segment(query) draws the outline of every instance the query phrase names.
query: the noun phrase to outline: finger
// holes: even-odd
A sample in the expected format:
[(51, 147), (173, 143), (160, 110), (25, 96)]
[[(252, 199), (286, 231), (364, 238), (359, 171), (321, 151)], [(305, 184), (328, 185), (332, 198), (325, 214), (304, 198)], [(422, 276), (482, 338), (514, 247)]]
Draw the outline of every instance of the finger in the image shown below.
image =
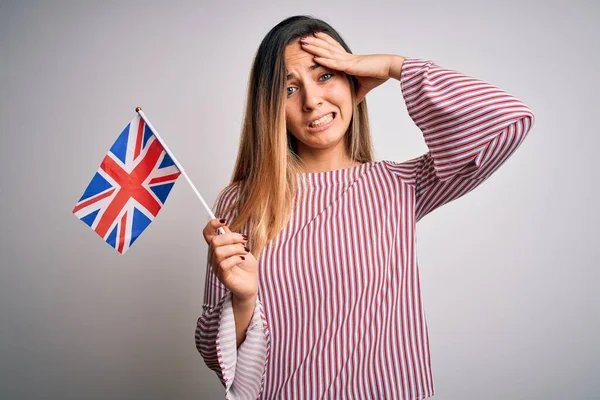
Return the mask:
[(321, 39), (327, 42), (332, 46), (342, 51), (347, 52), (341, 44), (330, 36), (330, 35), (324, 32), (318, 31), (313, 33), (313, 36), (317, 38)]
[[(249, 254), (250, 250), (247, 246), (247, 240), (237, 233), (218, 235), (214, 236), (209, 248), (210, 265), (211, 265), (214, 273), (218, 274), (218, 266), (222, 261), (235, 256), (244, 256)], [(221, 245), (215, 243), (224, 240), (230, 243)]]
[(248, 254), (249, 250), (246, 245), (246, 243), (240, 242), (219, 246), (214, 249), (215, 260), (217, 263), (221, 260), (223, 260), (236, 255), (244, 255)]
[(230, 231), (226, 233), (219, 235), (212, 235), (211, 239), (209, 243), (209, 246), (215, 249), (228, 245), (233, 244), (244, 244), (248, 242), (247, 237), (244, 237), (244, 235), (237, 232), (232, 232)]
[(342, 54), (346, 53), (344, 50), (337, 47), (320, 38), (307, 36), (309, 37), (300, 41), (302, 48), (307, 49), (313, 49), (316, 51), (322, 50), (318, 55), (321, 56), (327, 56), (331, 57), (337, 54)]
[(217, 229), (222, 228), (226, 232), (230, 232), (229, 228), (226, 225), (228, 221), (223, 218), (216, 218), (209, 221), (203, 230), (203, 235), (208, 245), (214, 236), (220, 234)]
[(315, 56), (313, 58), (315, 62), (316, 63), (323, 66), (324, 67), (332, 70), (344, 72), (343, 65), (340, 61), (335, 59), (324, 57)]
[(339, 57), (339, 53), (337, 54), (332, 53), (328, 50), (308, 45), (307, 46), (303, 46), (307, 52), (313, 54), (315, 62), (327, 68), (340, 71), (345, 71), (345, 67), (347, 67), (347, 62)]
[(217, 275), (219, 276), (218, 272), (226, 272), (230, 270), (237, 265), (241, 265), (244, 261), (244, 256), (242, 255), (234, 255), (236, 256), (229, 257), (220, 262), (217, 266)]

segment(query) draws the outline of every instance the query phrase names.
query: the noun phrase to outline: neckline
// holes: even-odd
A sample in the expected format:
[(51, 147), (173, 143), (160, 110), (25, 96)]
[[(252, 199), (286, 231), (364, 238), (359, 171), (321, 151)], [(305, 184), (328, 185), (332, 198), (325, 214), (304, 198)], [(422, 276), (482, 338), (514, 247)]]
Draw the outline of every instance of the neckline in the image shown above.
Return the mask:
[(379, 162), (374, 161), (370, 162), (364, 163), (352, 167), (327, 171), (317, 172), (302, 172), (297, 174), (300, 183), (304, 182), (306, 184), (311, 187), (328, 186), (352, 182), (357, 178), (368, 171)]

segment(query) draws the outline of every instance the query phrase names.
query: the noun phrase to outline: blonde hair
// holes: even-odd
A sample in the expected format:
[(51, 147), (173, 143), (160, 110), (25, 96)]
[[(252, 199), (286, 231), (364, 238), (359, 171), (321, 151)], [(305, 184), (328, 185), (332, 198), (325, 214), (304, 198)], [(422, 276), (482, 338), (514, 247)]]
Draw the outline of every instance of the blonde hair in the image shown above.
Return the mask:
[[(224, 215), (231, 211), (234, 216), (228, 223), (232, 232), (240, 232), (245, 226), (249, 237), (248, 246), (258, 261), (262, 251), (286, 226), (294, 206), (293, 202), (297, 189), (297, 174), (304, 172), (302, 160), (298, 157), (296, 140), (286, 128), (285, 109), (285, 94), (286, 76), (284, 54), (286, 46), (298, 38), (319, 31), (327, 33), (351, 53), (349, 48), (338, 33), (324, 21), (308, 16), (295, 16), (282, 21), (267, 34), (259, 46), (250, 72), (245, 113), (237, 159), (229, 186), (238, 185), (237, 200), (219, 214)], [(348, 75), (352, 90), (353, 115), (344, 139), (347, 152), (351, 160), (362, 163), (373, 161), (366, 99), (357, 104), (355, 94), (358, 85), (355, 77)]]

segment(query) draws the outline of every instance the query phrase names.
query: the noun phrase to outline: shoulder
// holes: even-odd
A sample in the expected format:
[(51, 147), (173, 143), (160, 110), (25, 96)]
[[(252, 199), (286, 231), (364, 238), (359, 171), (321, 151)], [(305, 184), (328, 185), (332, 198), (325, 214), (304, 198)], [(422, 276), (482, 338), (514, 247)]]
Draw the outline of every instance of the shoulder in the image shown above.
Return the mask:
[(214, 211), (216, 215), (220, 217), (225, 217), (230, 216), (231, 212), (226, 212), (230, 215), (223, 215), (225, 211), (232, 206), (237, 202), (239, 196), (239, 192), (241, 185), (241, 181), (236, 181), (236, 182), (229, 184), (220, 190), (220, 192), (218, 193), (214, 203)]
[(381, 163), (386, 170), (392, 175), (403, 183), (414, 186), (415, 182), (416, 175), (419, 168), (422, 163), (423, 155), (412, 159), (401, 162), (390, 160), (382, 160)]
[(226, 201), (229, 199), (231, 199), (238, 196), (239, 188), (240, 190), (241, 183), (240, 181), (236, 181), (222, 188), (217, 196), (217, 200), (223, 199), (221, 200)]

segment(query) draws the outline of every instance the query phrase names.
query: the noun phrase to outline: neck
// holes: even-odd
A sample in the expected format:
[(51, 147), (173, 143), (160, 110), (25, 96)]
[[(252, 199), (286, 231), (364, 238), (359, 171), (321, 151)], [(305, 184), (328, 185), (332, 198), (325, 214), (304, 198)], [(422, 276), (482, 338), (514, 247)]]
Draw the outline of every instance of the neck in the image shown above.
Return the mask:
[(319, 149), (300, 146), (299, 151), (299, 157), (302, 161), (304, 172), (311, 173), (315, 173), (350, 168), (362, 164), (351, 159), (346, 151), (345, 140), (340, 140), (334, 147)]
[(310, 159), (302, 158), (304, 168), (304, 172), (311, 173), (325, 172), (327, 171), (350, 168), (360, 165), (362, 164), (358, 162), (353, 160), (348, 157), (342, 158), (324, 158), (320, 159), (316, 158), (308, 158)]

